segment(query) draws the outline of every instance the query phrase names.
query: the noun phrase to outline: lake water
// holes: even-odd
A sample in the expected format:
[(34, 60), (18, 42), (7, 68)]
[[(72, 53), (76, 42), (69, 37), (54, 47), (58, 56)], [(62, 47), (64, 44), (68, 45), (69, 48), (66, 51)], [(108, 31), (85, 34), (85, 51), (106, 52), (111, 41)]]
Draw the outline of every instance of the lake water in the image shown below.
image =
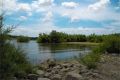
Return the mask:
[(12, 42), (16, 47), (20, 47), (25, 53), (29, 61), (34, 64), (38, 64), (46, 60), (50, 59), (54, 60), (52, 59), (57, 60), (66, 60), (71, 59), (77, 57), (81, 57), (89, 52), (90, 52), (93, 47), (94, 46), (89, 46), (77, 44), (48, 44), (36, 43), (36, 41), (31, 41), (27, 43), (19, 43), (15, 41), (17, 40), (13, 40)]

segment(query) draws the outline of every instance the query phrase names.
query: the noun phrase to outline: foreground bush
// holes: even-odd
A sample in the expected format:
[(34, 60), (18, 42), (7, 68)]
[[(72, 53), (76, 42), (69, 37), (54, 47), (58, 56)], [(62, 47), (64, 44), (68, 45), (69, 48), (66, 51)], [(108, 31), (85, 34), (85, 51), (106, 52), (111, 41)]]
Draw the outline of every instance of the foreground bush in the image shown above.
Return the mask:
[(7, 41), (8, 37), (8, 34), (12, 31), (12, 27), (5, 29), (4, 26), (3, 22), (4, 20), (3, 14), (0, 14), (0, 80), (12, 80), (9, 78), (14, 76), (18, 78), (22, 78), (29, 73), (33, 72), (32, 71), (32, 68), (30, 64), (27, 60), (23, 52), (24, 51), (19, 50), (21, 49), (16, 48)]
[(1, 59), (0, 64), (0, 79), (4, 79), (8, 78), (12, 76), (16, 76), (17, 77), (19, 76), (24, 77), (20, 75), (24, 75), (25, 76), (27, 74), (32, 72), (32, 68), (28, 61), (27, 61), (25, 56), (23, 52), (24, 51), (22, 51), (19, 49), (17, 49), (12, 45), (8, 43), (6, 43), (2, 46), (0, 46), (0, 53), (1, 51), (0, 57), (0, 61)]
[(19, 36), (17, 39), (18, 42), (29, 42), (30, 39), (28, 37), (24, 36)]
[(87, 66), (88, 69), (95, 69), (97, 66), (97, 62), (99, 62), (101, 57), (101, 52), (98, 51), (100, 51), (99, 48), (95, 48), (92, 52), (86, 55), (82, 58), (81, 57), (80, 62)]

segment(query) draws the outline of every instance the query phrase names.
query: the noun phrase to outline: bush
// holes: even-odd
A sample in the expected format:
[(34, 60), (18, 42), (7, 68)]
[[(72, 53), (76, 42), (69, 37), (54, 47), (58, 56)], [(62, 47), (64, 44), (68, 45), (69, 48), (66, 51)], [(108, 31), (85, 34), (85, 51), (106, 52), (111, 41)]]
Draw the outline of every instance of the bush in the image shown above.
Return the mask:
[(82, 58), (81, 57), (80, 62), (87, 66), (88, 69), (95, 69), (97, 66), (97, 62), (101, 61), (100, 60), (100, 55), (102, 54), (98, 53), (92, 53), (94, 52), (90, 53), (86, 55)]
[[(19, 50), (21, 49), (16, 48), (7, 41), (8, 37), (7, 38), (9, 32), (13, 29), (11, 28), (4, 29), (3, 21), (4, 21), (3, 17), (4, 19), (3, 15), (0, 15), (0, 80), (10, 80), (9, 78), (14, 76), (19, 77), (16, 75), (20, 74), (18, 75), (23, 75), (25, 76), (27, 74), (32, 72), (32, 67), (28, 61), (27, 60), (23, 52), (24, 51)], [(20, 76), (22, 77), (24, 76)]]
[(101, 58), (101, 54), (105, 52), (105, 47), (104, 49), (103, 44), (100, 44), (100, 45), (93, 49), (92, 52), (89, 53), (80, 59), (80, 62), (87, 66), (88, 69), (95, 69), (97, 66), (98, 61), (99, 62)]
[(18, 42), (29, 42), (30, 38), (29, 40), (29, 37), (25, 36), (19, 36), (17, 39)]
[(21, 72), (24, 72), (21, 74), (26, 74), (30, 72), (32, 72), (32, 68), (30, 64), (26, 59), (25, 55), (24, 55), (23, 51), (22, 51), (19, 49), (17, 49), (12, 45), (8, 43), (6, 43), (2, 46), (0, 46), (0, 53), (1, 51), (0, 58), (0, 71), (1, 75), (0, 73), (0, 79), (3, 79), (7, 77), (7, 78), (11, 76), (15, 76), (17, 74)]
[(107, 51), (109, 53), (116, 53), (120, 54), (120, 37), (118, 36), (113, 35), (115, 36), (111, 35), (108, 35), (110, 36), (105, 36), (104, 38), (104, 42), (99, 45), (99, 46), (92, 50), (92, 52), (88, 54), (81, 59), (80, 60), (82, 63), (88, 67), (88, 69), (95, 68), (97, 67), (97, 62), (99, 62), (101, 57), (101, 54), (105, 53)]
[(104, 45), (105, 50), (109, 53), (116, 53), (120, 54), (120, 36), (108, 36), (104, 38), (103, 47)]

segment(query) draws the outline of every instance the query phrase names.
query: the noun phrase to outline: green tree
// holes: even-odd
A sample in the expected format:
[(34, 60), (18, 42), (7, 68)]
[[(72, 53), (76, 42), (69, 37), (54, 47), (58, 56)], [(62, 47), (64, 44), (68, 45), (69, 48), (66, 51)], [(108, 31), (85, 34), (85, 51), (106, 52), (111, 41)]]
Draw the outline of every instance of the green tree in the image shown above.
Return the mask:
[(62, 42), (62, 36), (58, 31), (57, 33), (54, 29), (50, 34), (50, 39), (51, 43), (58, 43)]
[(50, 43), (50, 39), (49, 35), (48, 35), (44, 33), (43, 34), (39, 34), (39, 36), (37, 40), (38, 43)]

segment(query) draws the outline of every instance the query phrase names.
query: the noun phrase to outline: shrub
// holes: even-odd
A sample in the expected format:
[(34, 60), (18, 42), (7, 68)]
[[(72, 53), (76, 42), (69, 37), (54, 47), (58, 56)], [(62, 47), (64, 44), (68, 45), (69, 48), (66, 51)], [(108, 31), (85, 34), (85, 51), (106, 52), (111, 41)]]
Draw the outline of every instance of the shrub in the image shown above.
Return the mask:
[(109, 53), (116, 53), (120, 54), (120, 36), (108, 36), (104, 38), (103, 47), (104, 45), (105, 50)]
[(23, 74), (21, 75), (26, 75), (28, 73), (32, 72), (32, 67), (28, 61), (27, 60), (23, 52), (24, 51), (20, 51), (22, 50), (16, 48), (7, 41), (8, 32), (9, 34), (12, 29), (13, 28), (10, 28), (4, 29), (3, 20), (4, 22), (3, 17), (4, 19), (3, 15), (0, 15), (0, 80), (10, 80), (9, 78), (14, 76), (18, 77), (15, 75), (20, 73), (20, 75)]
[(88, 69), (95, 68), (96, 68), (97, 64), (98, 61), (99, 63), (101, 56), (101, 54), (106, 52), (107, 51), (109, 53), (116, 53), (120, 54), (120, 37), (118, 36), (117, 36), (113, 35), (115, 36), (112, 35), (104, 37), (104, 42), (99, 45), (99, 46), (92, 50), (92, 52), (88, 54), (81, 59), (80, 60), (82, 63), (88, 67)]
[(0, 45), (0, 53), (1, 51), (0, 58), (0, 71), (1, 75), (0, 73), (0, 79), (3, 79), (7, 77), (7, 78), (11, 76), (16, 76), (17, 78), (16, 74), (20, 74), (19, 73), (22, 72), (21, 74), (26, 74), (32, 72), (32, 67), (28, 61), (27, 61), (25, 56), (23, 52), (24, 51), (19, 50), (21, 49), (16, 49), (14, 46), (8, 43), (6, 43), (1, 47)]
[(97, 67), (97, 63), (100, 59), (100, 55), (102, 55), (100, 53), (96, 54), (97, 53), (90, 53), (84, 56), (84, 57), (80, 59), (80, 62), (87, 66), (88, 69), (95, 69)]
[(100, 45), (93, 49), (92, 52), (89, 53), (80, 59), (80, 62), (87, 66), (88, 69), (95, 69), (97, 66), (98, 61), (99, 62), (101, 58), (101, 54), (104, 53), (105, 49), (101, 43)]

